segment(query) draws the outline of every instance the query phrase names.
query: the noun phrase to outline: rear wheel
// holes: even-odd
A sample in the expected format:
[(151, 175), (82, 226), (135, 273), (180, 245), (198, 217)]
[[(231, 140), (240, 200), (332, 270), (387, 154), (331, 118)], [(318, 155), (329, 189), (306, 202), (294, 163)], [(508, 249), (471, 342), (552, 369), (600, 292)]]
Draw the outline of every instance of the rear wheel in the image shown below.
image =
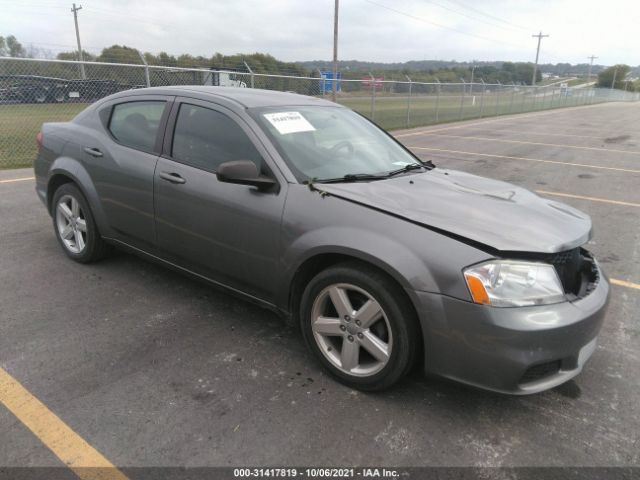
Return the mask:
[(68, 183), (59, 187), (54, 194), (52, 205), (52, 212), (54, 228), (57, 238), (66, 254), (72, 259), (81, 263), (87, 263), (99, 260), (107, 254), (109, 248), (100, 235), (88, 204), (83, 194), (74, 184)]
[(344, 383), (354, 388), (371, 391), (387, 388), (403, 377), (413, 364), (418, 347), (417, 322), (413, 310), (407, 303), (406, 297), (398, 285), (379, 271), (364, 264), (349, 262), (325, 270), (312, 279), (303, 295), (300, 314), (302, 331), (308, 345), (328, 371)]

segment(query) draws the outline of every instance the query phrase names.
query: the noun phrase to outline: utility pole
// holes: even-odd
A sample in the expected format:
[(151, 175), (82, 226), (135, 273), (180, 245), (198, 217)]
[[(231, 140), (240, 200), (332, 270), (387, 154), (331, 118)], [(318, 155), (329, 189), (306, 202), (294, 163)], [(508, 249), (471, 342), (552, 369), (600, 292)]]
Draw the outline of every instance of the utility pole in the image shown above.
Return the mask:
[(617, 74), (617, 65), (614, 69), (614, 72), (612, 81), (611, 86), (611, 90), (615, 89), (614, 88)]
[(474, 72), (476, 67), (475, 63), (472, 67), (471, 73), (470, 84), (470, 92), (468, 93), (472, 94), (474, 78)]
[(588, 57), (586, 58), (590, 59), (590, 62), (588, 72), (588, 81), (592, 80), (591, 79), (592, 68), (594, 59), (600, 58), (599, 57), (592, 55)]
[(541, 39), (545, 37), (549, 37), (549, 35), (543, 35), (541, 31), (540, 32), (540, 33), (536, 35), (532, 35), (532, 37), (537, 37), (538, 39), (536, 56), (533, 73), (532, 81), (532, 85), (536, 85), (536, 76), (539, 57), (540, 48), (541, 44)]
[(338, 68), (337, 64), (338, 60), (338, 22), (339, 0), (335, 0), (334, 15), (334, 27), (333, 50), (333, 70), (332, 93), (332, 101), (336, 103), (337, 82), (337, 78)]
[[(78, 55), (79, 61), (83, 63), (83, 54), (80, 39), (78, 23), (77, 12), (82, 9), (81, 5), (77, 7), (74, 2), (71, 10), (74, 15), (75, 28), (77, 41), (78, 51)], [(86, 79), (85, 69), (84, 68), (84, 64), (80, 63), (80, 73), (82, 79)]]

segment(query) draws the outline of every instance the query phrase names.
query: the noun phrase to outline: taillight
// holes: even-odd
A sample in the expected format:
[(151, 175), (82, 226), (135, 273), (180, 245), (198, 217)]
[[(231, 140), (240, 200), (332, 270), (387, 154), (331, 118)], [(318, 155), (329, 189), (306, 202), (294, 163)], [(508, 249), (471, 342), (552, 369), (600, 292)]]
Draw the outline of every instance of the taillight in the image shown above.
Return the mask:
[(43, 135), (41, 131), (37, 133), (36, 138), (36, 143), (39, 151), (40, 150), (41, 150), (43, 146)]

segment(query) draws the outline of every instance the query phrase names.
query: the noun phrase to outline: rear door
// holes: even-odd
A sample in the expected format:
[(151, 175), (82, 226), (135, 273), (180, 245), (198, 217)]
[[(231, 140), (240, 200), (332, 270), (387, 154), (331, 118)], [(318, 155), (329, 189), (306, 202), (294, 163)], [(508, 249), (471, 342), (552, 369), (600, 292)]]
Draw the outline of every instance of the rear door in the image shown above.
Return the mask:
[(153, 249), (155, 242), (155, 227), (153, 205), (153, 185), (155, 168), (162, 146), (164, 129), (173, 97), (149, 95), (121, 97), (98, 110), (104, 129), (103, 135), (90, 135), (83, 141), (84, 163), (94, 183), (102, 202), (103, 208), (110, 226), (116, 234), (117, 238), (133, 246), (147, 250)]
[[(266, 151), (244, 121), (231, 111), (212, 103), (190, 99), (177, 98), (168, 123), (163, 154), (158, 163), (155, 176), (155, 209), (158, 247), (176, 263), (228, 286), (267, 301), (273, 301), (278, 263), (281, 219), (286, 191), (284, 182), (276, 171)], [(281, 187), (268, 192), (262, 192), (253, 187), (219, 182), (216, 177), (216, 169), (221, 163), (234, 160), (250, 160), (255, 162), (263, 173), (277, 179)]]

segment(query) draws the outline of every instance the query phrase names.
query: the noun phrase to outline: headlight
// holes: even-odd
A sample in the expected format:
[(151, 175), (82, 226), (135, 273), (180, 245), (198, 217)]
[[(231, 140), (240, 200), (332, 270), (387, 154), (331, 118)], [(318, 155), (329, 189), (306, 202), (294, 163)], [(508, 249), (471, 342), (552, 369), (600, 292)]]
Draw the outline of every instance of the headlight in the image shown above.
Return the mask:
[(497, 307), (505, 307), (541, 305), (561, 302), (565, 300), (564, 290), (554, 267), (550, 264), (540, 263), (500, 260), (496, 260), (473, 266), (464, 270), (464, 276), (474, 302)]

